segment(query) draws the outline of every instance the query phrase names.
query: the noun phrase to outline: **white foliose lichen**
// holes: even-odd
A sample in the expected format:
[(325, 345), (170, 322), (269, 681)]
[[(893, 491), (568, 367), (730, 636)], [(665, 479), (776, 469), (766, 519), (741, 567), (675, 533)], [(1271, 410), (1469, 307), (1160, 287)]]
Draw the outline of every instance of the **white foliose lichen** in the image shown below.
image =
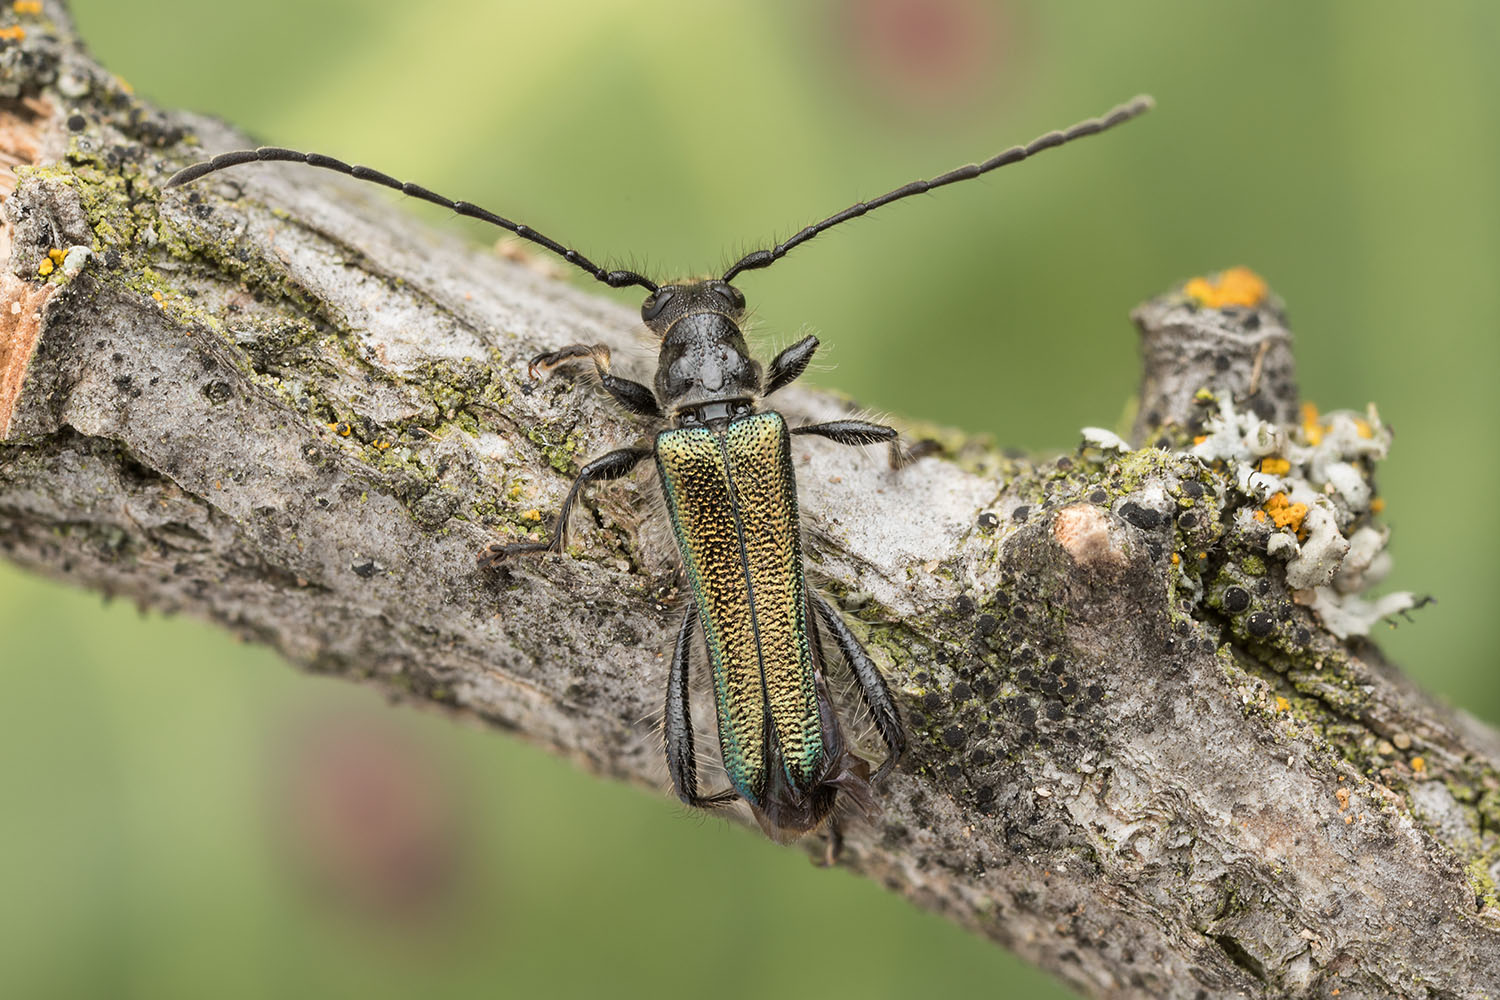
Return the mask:
[(1081, 432), (1085, 444), (1106, 451), (1128, 452), (1132, 450), (1128, 442), (1112, 431), (1103, 428), (1093, 427), (1084, 427)]
[(1362, 595), (1389, 572), (1388, 529), (1372, 522), (1377, 502), (1368, 471), (1387, 454), (1391, 436), (1372, 404), (1363, 414), (1343, 410), (1321, 415), (1309, 407), (1300, 426), (1277, 425), (1249, 412), (1238, 412), (1229, 399), (1218, 399), (1218, 413), (1208, 420), (1204, 435), (1189, 452), (1206, 463), (1222, 461), (1233, 476), (1239, 491), (1257, 500), (1258, 508), (1242, 508), (1236, 515), (1236, 525), (1248, 539), (1264, 536), (1267, 555), (1286, 561), (1286, 580), (1300, 602), (1311, 606), (1329, 630), (1341, 638), (1367, 634), (1375, 623), (1418, 604), (1411, 592), (1393, 593), (1371, 600)]

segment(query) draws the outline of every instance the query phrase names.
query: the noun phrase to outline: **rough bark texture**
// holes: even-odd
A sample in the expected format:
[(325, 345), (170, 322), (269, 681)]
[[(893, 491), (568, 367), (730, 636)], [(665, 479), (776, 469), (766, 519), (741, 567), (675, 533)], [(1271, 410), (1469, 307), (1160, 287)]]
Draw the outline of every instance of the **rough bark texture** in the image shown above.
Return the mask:
[[(656, 731), (678, 583), (645, 477), (597, 489), (577, 518), (570, 553), (481, 574), (473, 556), (488, 541), (539, 530), (582, 459), (642, 436), (597, 393), (559, 381), (528, 383), (523, 359), (566, 342), (606, 342), (627, 358), (635, 316), (536, 270), (433, 235), (374, 192), (298, 167), (246, 167), (177, 191), (159, 187), (176, 166), (246, 141), (215, 122), (146, 108), (75, 47), (63, 10), (51, 2), (0, 50), (0, 146), (25, 168), (6, 206), (12, 247), (0, 305), (0, 552), (18, 564), (165, 610), (195, 614), (280, 650), (293, 662), (477, 717), (661, 795), (665, 771)], [(1107, 441), (1040, 465), (1011, 460), (955, 435), (942, 454), (893, 473), (876, 456), (809, 440), (801, 485), (814, 579), (836, 596), (888, 675), (912, 733), (912, 751), (882, 792), (880, 817), (852, 827), (843, 863), (1023, 955), (1095, 997), (1479, 997), (1499, 993), (1500, 738), (1416, 691), (1364, 640), (1338, 640), (1267, 548), (1264, 499), (1227, 463), (1189, 452), (1217, 405), (1289, 422), (1297, 412), (1289, 342), (1273, 302), (1213, 310), (1176, 293), (1140, 311), (1147, 361), (1138, 437), (1163, 446), (1131, 452)], [(791, 390), (777, 401), (795, 419), (849, 413), (842, 399)]]

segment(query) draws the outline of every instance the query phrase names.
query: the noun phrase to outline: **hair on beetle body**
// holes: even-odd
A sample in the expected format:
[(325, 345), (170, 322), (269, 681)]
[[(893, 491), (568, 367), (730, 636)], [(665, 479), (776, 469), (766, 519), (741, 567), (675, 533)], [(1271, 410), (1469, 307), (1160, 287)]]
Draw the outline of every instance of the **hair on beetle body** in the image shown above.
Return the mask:
[[(640, 318), (659, 343), (654, 379), (646, 384), (618, 374), (607, 345), (571, 344), (533, 357), (528, 370), (534, 379), (567, 369), (586, 371), (617, 404), (648, 423), (650, 442), (614, 449), (584, 464), (563, 499), (548, 540), (490, 544), (480, 553), (479, 565), (492, 568), (518, 556), (563, 551), (569, 517), (586, 485), (624, 478), (650, 459), (688, 586), (671, 650), (662, 727), (668, 771), (678, 797), (689, 806), (710, 809), (743, 799), (766, 834), (782, 843), (827, 825), (830, 861), (842, 843), (837, 818), (846, 806), (869, 814), (875, 810), (874, 787), (895, 768), (907, 744), (900, 714), (883, 677), (836, 607), (818, 594), (805, 576), (803, 528), (792, 455), (794, 437), (819, 436), (844, 445), (890, 444), (893, 467), (910, 460), (892, 427), (853, 417), (791, 427), (768, 399), (806, 372), (820, 344), (814, 335), (802, 335), (763, 364), (753, 357), (745, 340), (746, 302), (734, 279), (770, 265), (827, 230), (895, 201), (976, 177), (1130, 120), (1152, 107), (1150, 97), (1139, 97), (1104, 114), (929, 179), (911, 182), (802, 228), (774, 246), (745, 253), (717, 277), (659, 283), (636, 269), (609, 269), (522, 223), (376, 171), (326, 156), (273, 147), (224, 153), (180, 170), (165, 186), (176, 187), (216, 171), (254, 162), (292, 162), (327, 169), (381, 185), (493, 225), (556, 256), (610, 287), (639, 286), (647, 291)], [(701, 791), (691, 704), (692, 678), (699, 648), (709, 668), (721, 762), (727, 787)], [(877, 768), (856, 751), (839, 718), (830, 684), (834, 659), (841, 661), (886, 751)]]

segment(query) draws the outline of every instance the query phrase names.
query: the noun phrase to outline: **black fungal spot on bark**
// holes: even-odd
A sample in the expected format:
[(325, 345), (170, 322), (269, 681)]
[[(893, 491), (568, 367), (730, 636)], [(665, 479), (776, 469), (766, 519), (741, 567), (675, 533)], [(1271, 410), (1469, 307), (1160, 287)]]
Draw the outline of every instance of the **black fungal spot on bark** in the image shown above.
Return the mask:
[(1232, 614), (1238, 614), (1248, 609), (1251, 602), (1249, 593), (1241, 587), (1232, 586), (1225, 591), (1223, 597), (1223, 609)]
[(1133, 502), (1126, 502), (1119, 510), (1120, 516), (1133, 525), (1143, 530), (1149, 531), (1156, 528), (1160, 520), (1158, 514)]
[(1252, 636), (1261, 637), (1269, 635), (1275, 629), (1275, 619), (1270, 613), (1262, 611), (1251, 614), (1246, 622), (1246, 629)]

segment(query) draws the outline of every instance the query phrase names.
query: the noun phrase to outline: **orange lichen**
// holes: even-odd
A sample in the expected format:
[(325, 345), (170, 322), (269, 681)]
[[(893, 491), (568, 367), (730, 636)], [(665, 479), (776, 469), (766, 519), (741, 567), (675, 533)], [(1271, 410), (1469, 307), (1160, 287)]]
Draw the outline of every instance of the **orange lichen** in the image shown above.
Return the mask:
[(48, 276), (61, 266), (66, 257), (66, 251), (58, 248), (53, 248), (48, 251), (47, 255), (38, 266), (38, 274), (44, 277)]
[(1180, 564), (1180, 555), (1176, 552), (1172, 552), (1170, 558), (1170, 562), (1174, 565)]
[(1290, 462), (1284, 458), (1266, 457), (1260, 461), (1260, 472), (1280, 476), (1285, 475), (1291, 470)]
[(1276, 712), (1285, 712), (1289, 711), (1290, 707), (1289, 701), (1284, 696), (1277, 696), (1275, 699)]
[(1254, 519), (1263, 523), (1267, 521), (1267, 513), (1263, 510), (1258, 509), (1253, 512)]
[(531, 509), (524, 512), (521, 516), (524, 519), (529, 521), (538, 522), (541, 520), (541, 512), (537, 509)]
[(1426, 763), (1424, 757), (1419, 756), (1411, 758), (1410, 765), (1413, 771), (1419, 774), (1425, 772), (1426, 768)]
[(1348, 810), (1350, 799), (1350, 791), (1346, 788), (1340, 788), (1336, 790), (1335, 794), (1341, 813)]
[(1317, 406), (1309, 402), (1303, 404), (1301, 410), (1301, 423), (1303, 432), (1308, 444), (1315, 446), (1321, 443), (1324, 431)]
[(1277, 528), (1290, 528), (1295, 532), (1300, 532), (1308, 510), (1306, 503), (1291, 503), (1284, 492), (1276, 492), (1263, 505), (1263, 509), (1270, 517)]
[(1371, 439), (1375, 436), (1371, 425), (1367, 420), (1361, 419), (1356, 419), (1355, 424), (1356, 430), (1359, 436), (1365, 439)]
[(1207, 441), (1208, 439), (1207, 435), (1196, 435), (1193, 440), (1195, 446), (1200, 445)]
[(1218, 309), (1230, 306), (1253, 307), (1260, 305), (1266, 298), (1268, 290), (1265, 280), (1246, 267), (1234, 267), (1208, 277), (1194, 277), (1183, 286), (1183, 294), (1201, 306)]
[(18, 15), (40, 15), (42, 12), (42, 3), (38, 0), (16, 0), (12, 4), (13, 11)]
[(1373, 513), (1378, 515), (1383, 512), (1386, 506), (1386, 502), (1384, 498), (1380, 497), (1376, 497), (1371, 500), (1369, 509)]
[(22, 41), (26, 36), (26, 32), (25, 28), (19, 25), (11, 25), (13, 26), (0, 27), (0, 40), (13, 41)]

